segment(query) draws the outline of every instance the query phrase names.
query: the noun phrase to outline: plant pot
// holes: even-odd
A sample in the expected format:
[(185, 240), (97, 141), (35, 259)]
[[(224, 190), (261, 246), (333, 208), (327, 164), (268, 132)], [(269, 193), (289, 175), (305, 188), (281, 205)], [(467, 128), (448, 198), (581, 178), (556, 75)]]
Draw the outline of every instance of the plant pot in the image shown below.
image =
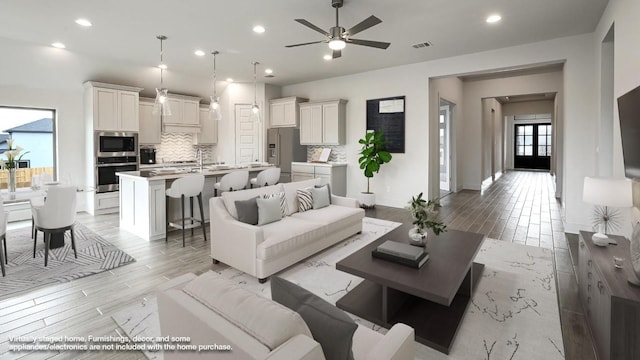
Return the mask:
[(425, 247), (426, 249), (427, 243), (427, 234), (425, 230), (419, 231), (418, 226), (414, 226), (416, 227), (411, 228), (408, 233), (410, 241), (410, 244), (416, 246)]
[(375, 193), (369, 192), (370, 193), (365, 192), (361, 192), (358, 197), (359, 203), (360, 203), (360, 207), (366, 209), (370, 209), (375, 207)]

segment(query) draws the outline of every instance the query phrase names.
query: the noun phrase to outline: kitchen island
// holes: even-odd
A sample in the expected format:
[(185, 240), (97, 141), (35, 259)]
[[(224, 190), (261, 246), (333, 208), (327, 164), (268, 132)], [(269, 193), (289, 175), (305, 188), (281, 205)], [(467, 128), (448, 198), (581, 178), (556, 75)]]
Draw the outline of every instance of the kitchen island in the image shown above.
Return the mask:
[[(201, 169), (196, 167), (178, 168), (151, 168), (147, 170), (121, 172), (115, 173), (119, 177), (120, 215), (119, 227), (147, 240), (153, 240), (164, 239), (166, 234), (165, 209), (166, 205), (165, 192), (175, 179), (196, 173), (205, 175), (205, 183), (202, 195), (205, 221), (207, 222), (209, 217), (209, 199), (214, 196), (214, 184), (224, 175), (235, 171), (246, 170), (250, 171), (250, 178), (255, 176), (259, 172), (271, 166), (243, 167), (222, 167), (208, 166)], [(172, 199), (168, 205), (171, 220), (180, 218), (180, 200)], [(200, 219), (196, 201), (194, 205), (194, 217)], [(189, 201), (185, 199), (185, 215), (189, 213)]]

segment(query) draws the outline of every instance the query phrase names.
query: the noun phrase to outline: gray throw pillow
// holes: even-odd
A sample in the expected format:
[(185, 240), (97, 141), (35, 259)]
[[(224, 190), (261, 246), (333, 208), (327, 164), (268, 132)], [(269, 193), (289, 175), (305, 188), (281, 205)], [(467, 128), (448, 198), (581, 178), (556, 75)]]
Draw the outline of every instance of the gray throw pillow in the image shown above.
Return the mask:
[(258, 197), (254, 197), (246, 200), (239, 200), (235, 201), (235, 205), (237, 210), (238, 216), (238, 221), (249, 224), (254, 225), (258, 225), (258, 207), (256, 201)]
[(264, 225), (273, 222), (281, 220), (282, 216), (280, 206), (280, 200), (277, 196), (273, 198), (267, 199), (256, 198), (258, 210), (258, 225)]
[(329, 204), (331, 204), (331, 196), (332, 192), (331, 191), (331, 187), (329, 183), (322, 185), (315, 185), (315, 188), (321, 188), (326, 186), (328, 190), (329, 196)]
[(353, 336), (357, 328), (357, 324), (341, 310), (308, 291), (288, 281), (276, 276), (271, 278), (271, 291), (273, 300), (299, 313), (306, 323), (315, 339), (321, 346), (326, 360), (353, 360), (352, 348)]
[(327, 186), (322, 186), (324, 187), (310, 189), (312, 197), (313, 205), (313, 209), (319, 209), (330, 205), (330, 198)]

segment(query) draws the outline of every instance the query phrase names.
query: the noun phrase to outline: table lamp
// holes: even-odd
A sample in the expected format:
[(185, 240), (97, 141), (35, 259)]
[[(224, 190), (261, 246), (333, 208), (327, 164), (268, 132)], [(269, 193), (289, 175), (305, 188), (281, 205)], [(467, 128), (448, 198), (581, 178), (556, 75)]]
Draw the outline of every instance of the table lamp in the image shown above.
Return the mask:
[(609, 239), (606, 233), (617, 228), (621, 225), (621, 215), (619, 210), (610, 208), (628, 208), (632, 207), (632, 182), (627, 179), (599, 178), (592, 177), (584, 177), (583, 202), (595, 204), (593, 221), (597, 231), (592, 237), (594, 244), (600, 246), (605, 246), (609, 244), (616, 244), (615, 240)]

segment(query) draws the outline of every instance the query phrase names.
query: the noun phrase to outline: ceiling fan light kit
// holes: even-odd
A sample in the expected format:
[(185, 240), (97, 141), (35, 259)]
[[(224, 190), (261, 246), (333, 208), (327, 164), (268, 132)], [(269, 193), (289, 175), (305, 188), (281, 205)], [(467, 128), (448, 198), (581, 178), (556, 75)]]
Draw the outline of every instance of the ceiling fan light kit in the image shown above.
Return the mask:
[(168, 100), (168, 89), (163, 87), (163, 71), (167, 68), (163, 61), (163, 41), (167, 39), (167, 37), (163, 35), (159, 35), (155, 37), (160, 41), (160, 65), (158, 66), (160, 69), (160, 88), (156, 88), (156, 96), (153, 109), (153, 114), (160, 114), (163, 116), (171, 116), (171, 111)]
[(343, 0), (331, 0), (331, 4), (336, 10), (336, 26), (330, 28), (328, 32), (304, 19), (295, 19), (295, 21), (311, 29), (324, 35), (328, 38), (324, 40), (295, 44), (285, 46), (288, 47), (295, 47), (320, 43), (328, 43), (329, 47), (332, 51), (332, 59), (338, 58), (342, 55), (341, 51), (346, 47), (347, 43), (352, 44), (383, 49), (387, 49), (391, 43), (377, 41), (353, 39), (350, 37), (356, 34), (376, 25), (383, 21), (372, 15), (351, 28), (347, 30), (339, 25), (339, 10), (343, 5)]

